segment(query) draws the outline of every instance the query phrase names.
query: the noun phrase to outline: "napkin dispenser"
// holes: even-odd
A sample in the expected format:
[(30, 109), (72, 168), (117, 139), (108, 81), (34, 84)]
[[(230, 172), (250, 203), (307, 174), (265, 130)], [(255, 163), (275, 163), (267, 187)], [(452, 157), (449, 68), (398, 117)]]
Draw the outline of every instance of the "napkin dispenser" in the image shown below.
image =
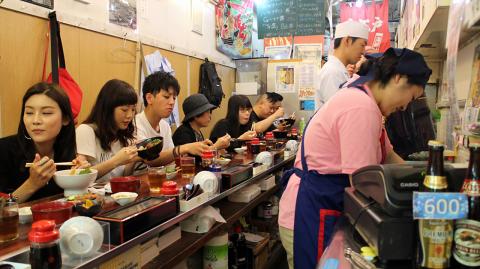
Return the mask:
[(221, 189), (222, 192), (231, 188), (235, 186), (252, 177), (253, 173), (253, 170), (252, 165), (240, 165), (229, 168), (222, 172)]

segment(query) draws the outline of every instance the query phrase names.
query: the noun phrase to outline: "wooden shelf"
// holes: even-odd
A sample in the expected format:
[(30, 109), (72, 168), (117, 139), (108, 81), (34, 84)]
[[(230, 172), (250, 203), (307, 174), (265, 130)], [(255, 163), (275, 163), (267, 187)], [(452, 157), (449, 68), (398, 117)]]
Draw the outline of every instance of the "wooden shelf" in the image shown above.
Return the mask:
[(278, 185), (273, 188), (260, 194), (249, 203), (237, 203), (229, 202), (227, 198), (217, 202), (213, 206), (219, 208), (222, 215), (225, 219), (227, 223), (217, 223), (212, 227), (208, 233), (202, 234), (183, 232), (181, 239), (160, 252), (158, 256), (144, 266), (145, 269), (172, 268), (180, 262), (196, 252), (207, 242), (212, 238), (216, 236), (219, 232), (226, 231), (240, 218), (245, 215), (258, 205), (273, 195), (278, 191), (279, 187)]

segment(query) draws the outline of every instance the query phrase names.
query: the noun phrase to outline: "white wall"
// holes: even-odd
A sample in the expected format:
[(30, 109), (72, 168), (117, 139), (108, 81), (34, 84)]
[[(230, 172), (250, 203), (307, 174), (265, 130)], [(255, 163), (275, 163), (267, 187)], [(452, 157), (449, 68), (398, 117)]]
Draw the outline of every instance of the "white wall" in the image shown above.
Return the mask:
[[(212, 61), (225, 65), (234, 67), (234, 64), (229, 57), (217, 51), (215, 43), (215, 7), (207, 0), (137, 0), (137, 31), (109, 23), (108, 18), (108, 8), (109, 0), (84, 0), (91, 4), (85, 4), (72, 0), (56, 0), (55, 7), (59, 21), (72, 25), (120, 37), (126, 36), (127, 39), (136, 41), (140, 39), (143, 43), (199, 58), (207, 57)], [(37, 16), (46, 18), (50, 10), (17, 0), (5, 0), (0, 6)], [(192, 32), (191, 9), (192, 1), (200, 1), (204, 8), (203, 35)]]

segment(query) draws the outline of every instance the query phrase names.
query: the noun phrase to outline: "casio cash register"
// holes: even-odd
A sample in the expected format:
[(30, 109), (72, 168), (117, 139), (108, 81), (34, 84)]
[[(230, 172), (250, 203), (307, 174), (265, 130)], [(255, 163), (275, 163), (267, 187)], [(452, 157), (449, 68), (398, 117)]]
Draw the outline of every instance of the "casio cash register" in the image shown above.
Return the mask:
[[(345, 192), (344, 207), (345, 214), (355, 230), (376, 252), (380, 260), (385, 262), (392, 261), (409, 260), (413, 259), (415, 234), (415, 227), (412, 215), (412, 201), (413, 191), (418, 191), (419, 187), (423, 182), (427, 162), (412, 162), (405, 164), (392, 164), (367, 166), (356, 171), (353, 175), (353, 188), (347, 188)], [(459, 191), (468, 166), (464, 165), (444, 164), (450, 191)]]

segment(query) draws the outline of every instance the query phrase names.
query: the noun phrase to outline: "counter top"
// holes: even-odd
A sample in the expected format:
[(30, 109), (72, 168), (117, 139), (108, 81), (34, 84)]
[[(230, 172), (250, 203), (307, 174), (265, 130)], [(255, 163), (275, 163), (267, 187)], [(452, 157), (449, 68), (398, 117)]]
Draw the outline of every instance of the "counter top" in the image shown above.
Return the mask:
[[(142, 243), (163, 231), (184, 220), (206, 206), (214, 204), (221, 201), (218, 205), (228, 223), (237, 219), (243, 214), (247, 212), (274, 193), (277, 189), (277, 187), (265, 192), (248, 204), (237, 204), (237, 206), (227, 204), (223, 205), (226, 202), (221, 200), (242, 188), (279, 170), (288, 165), (292, 165), (295, 156), (292, 156), (287, 159), (279, 158), (275, 158), (273, 165), (265, 171), (227, 190), (212, 197), (204, 203), (186, 212), (180, 212), (174, 217), (124, 243), (114, 247), (110, 250), (86, 261), (76, 268), (92, 268), (112, 259), (116, 256), (121, 254), (133, 247)], [(19, 238), (13, 241), (0, 244), (0, 260), (7, 259), (27, 250), (29, 246), (27, 234), (30, 229), (31, 224), (27, 224), (19, 226)], [(247, 164), (252, 162), (253, 156), (249, 154), (241, 155), (237, 154), (233, 158), (229, 166), (233, 166), (241, 164)], [(148, 197), (148, 185), (146, 175), (140, 176), (142, 183), (139, 197)], [(58, 199), (63, 197), (61, 194), (43, 199), (23, 204), (19, 207), (28, 206), (43, 201), (49, 201)], [(187, 242), (191, 243), (196, 238), (190, 237), (184, 239), (182, 235), (182, 239), (178, 242)], [(108, 204), (104, 210), (110, 210), (117, 206), (113, 204)], [(212, 229), (218, 229), (226, 225), (217, 223)], [(147, 268), (160, 268), (157, 266), (151, 267), (150, 265), (154, 265), (158, 259), (155, 259)], [(188, 256), (189, 251), (184, 252), (179, 257)], [(209, 240), (207, 238), (201, 238), (203, 243)], [(198, 244), (199, 249), (202, 244)]]

